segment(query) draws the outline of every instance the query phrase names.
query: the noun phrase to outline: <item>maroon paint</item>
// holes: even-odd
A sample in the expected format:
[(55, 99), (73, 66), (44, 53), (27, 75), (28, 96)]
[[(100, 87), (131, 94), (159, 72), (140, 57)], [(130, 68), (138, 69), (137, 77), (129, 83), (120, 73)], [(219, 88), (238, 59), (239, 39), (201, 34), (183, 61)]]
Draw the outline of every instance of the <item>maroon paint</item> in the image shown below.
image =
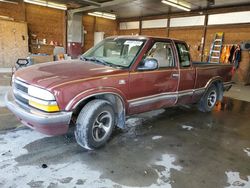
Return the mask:
[[(129, 107), (130, 100), (169, 92), (181, 92), (187, 90), (191, 90), (205, 87), (209, 80), (214, 77), (219, 77), (222, 81), (227, 82), (231, 80), (231, 65), (227, 66), (199, 66), (191, 63), (191, 66), (187, 68), (180, 68), (176, 48), (174, 42), (170, 39), (135, 36), (121, 36), (120, 38), (126, 38), (145, 39), (147, 40), (144, 46), (134, 62), (129, 69), (118, 69), (79, 60), (75, 60), (59, 62), (47, 63), (29, 67), (25, 69), (16, 72), (15, 76), (28, 83), (51, 91), (55, 96), (61, 111), (62, 110), (72, 111), (77, 104), (83, 99), (96, 94), (109, 93), (115, 93), (121, 97), (125, 104), (126, 114), (129, 115), (167, 106), (172, 106), (178, 104), (184, 104), (197, 102), (203, 94), (192, 96), (193, 95), (179, 97), (178, 100), (172, 98), (138, 106)], [(174, 58), (176, 63), (176, 67), (150, 71), (137, 71), (138, 66), (145, 54), (150, 48), (154, 41), (167, 41), (172, 42)], [(59, 130), (53, 130), (52, 126), (41, 129), (41, 126), (36, 128), (43, 132), (56, 133)], [(126, 84), (120, 84), (119, 80), (124, 80)], [(179, 77), (173, 77), (173, 74), (180, 74)], [(65, 125), (63, 131), (67, 129)]]

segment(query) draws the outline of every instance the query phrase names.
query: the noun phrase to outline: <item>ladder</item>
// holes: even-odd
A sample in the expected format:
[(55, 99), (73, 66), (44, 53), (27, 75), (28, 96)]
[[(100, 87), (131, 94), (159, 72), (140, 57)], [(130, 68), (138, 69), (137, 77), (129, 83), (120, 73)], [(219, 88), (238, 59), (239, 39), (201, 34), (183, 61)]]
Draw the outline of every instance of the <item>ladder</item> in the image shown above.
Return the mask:
[(224, 34), (223, 32), (219, 32), (215, 34), (214, 40), (211, 46), (209, 59), (209, 63), (220, 63), (220, 59), (222, 47)]

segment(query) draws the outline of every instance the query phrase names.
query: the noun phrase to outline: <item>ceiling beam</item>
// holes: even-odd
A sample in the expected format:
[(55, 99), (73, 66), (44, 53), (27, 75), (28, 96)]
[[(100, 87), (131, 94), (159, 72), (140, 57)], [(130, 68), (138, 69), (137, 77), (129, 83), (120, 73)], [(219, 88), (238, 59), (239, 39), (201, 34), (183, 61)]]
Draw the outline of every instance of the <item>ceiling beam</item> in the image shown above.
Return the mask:
[(116, 5), (121, 4), (129, 3), (134, 1), (136, 0), (111, 0), (113, 1), (103, 2), (105, 3), (100, 3), (100, 6), (96, 5), (92, 5), (88, 6), (75, 9), (69, 10), (69, 13), (74, 14), (74, 13), (85, 12), (93, 10), (100, 8), (104, 8)]
[(100, 7), (101, 5), (102, 4), (91, 0), (80, 0), (83, 2), (89, 5), (92, 5)]

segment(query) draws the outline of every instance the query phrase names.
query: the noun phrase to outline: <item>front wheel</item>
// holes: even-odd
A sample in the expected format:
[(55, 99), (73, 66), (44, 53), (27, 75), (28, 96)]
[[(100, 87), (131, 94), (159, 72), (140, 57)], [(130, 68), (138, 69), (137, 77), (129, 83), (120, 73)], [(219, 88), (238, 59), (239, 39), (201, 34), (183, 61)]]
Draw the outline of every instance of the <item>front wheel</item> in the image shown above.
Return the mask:
[(107, 101), (105, 100), (97, 99), (92, 101), (91, 101), (85, 105), (78, 116), (76, 123), (75, 135), (77, 143), (86, 149), (90, 150), (101, 147), (102, 146), (107, 142), (111, 135), (114, 127), (115, 119), (115, 114), (112, 105)]
[(211, 85), (205, 94), (201, 99), (198, 106), (198, 109), (203, 112), (208, 112), (212, 111), (212, 110), (216, 104), (216, 103), (218, 99), (218, 91), (215, 85)]

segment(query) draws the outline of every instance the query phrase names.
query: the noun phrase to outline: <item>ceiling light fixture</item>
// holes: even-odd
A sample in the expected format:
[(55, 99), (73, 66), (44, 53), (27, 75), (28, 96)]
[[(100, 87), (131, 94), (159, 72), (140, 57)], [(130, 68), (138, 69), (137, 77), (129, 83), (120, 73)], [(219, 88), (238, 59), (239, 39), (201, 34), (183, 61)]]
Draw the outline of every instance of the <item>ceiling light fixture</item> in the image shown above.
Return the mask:
[(187, 11), (191, 11), (191, 6), (186, 3), (182, 1), (174, 0), (162, 0), (161, 2), (168, 5), (181, 9)]
[(99, 17), (102, 17), (103, 18), (115, 20), (116, 19), (116, 15), (114, 14), (107, 13), (101, 12), (95, 12), (91, 13), (88, 13), (88, 15)]
[(24, 0), (25, 3), (27, 3), (43, 6), (53, 8), (63, 10), (67, 10), (67, 6), (66, 5), (54, 3), (46, 1), (38, 0)]
[(0, 2), (5, 3), (18, 4), (18, 2), (9, 1), (7, 0), (0, 0)]

